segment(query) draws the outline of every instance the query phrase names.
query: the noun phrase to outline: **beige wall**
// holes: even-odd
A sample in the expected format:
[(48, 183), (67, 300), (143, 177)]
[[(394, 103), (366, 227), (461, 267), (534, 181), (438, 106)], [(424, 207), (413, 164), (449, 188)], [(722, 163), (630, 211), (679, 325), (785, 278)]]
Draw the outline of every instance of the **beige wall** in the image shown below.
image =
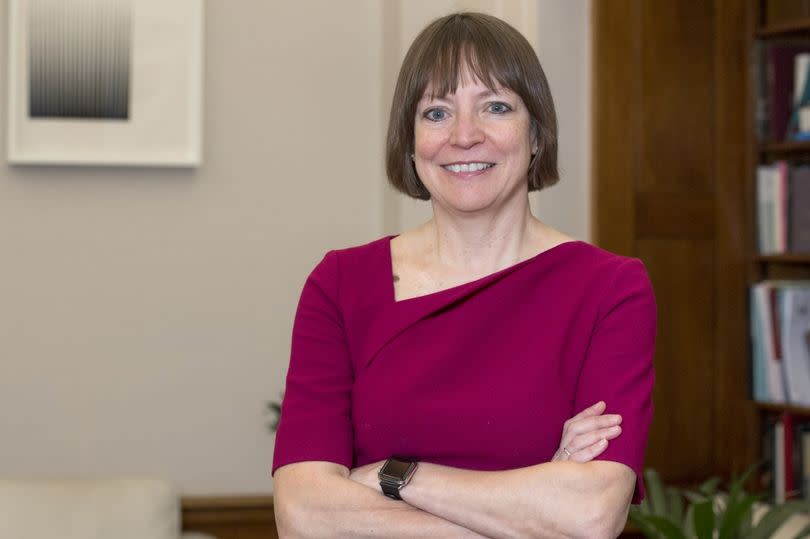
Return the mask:
[[(281, 392), (288, 357), (291, 323), (297, 297), (306, 274), (327, 249), (367, 241), (412, 223), (410, 209), (383, 186), (381, 154), (388, 103), (399, 58), (413, 33), (433, 17), (456, 7), (433, 2), (363, 0), (206, 2), (204, 166), (193, 170), (130, 168), (0, 167), (0, 476), (151, 474), (173, 478), (185, 493), (265, 492), (272, 487), (267, 475), (274, 440), (265, 430), (264, 402)], [(476, 7), (494, 10), (536, 9), (543, 29), (543, 6), (569, 22), (565, 40), (582, 47), (587, 41), (586, 1), (548, 0), (540, 2), (476, 2)], [(563, 204), (578, 214), (559, 226), (579, 236), (588, 185), (584, 167)], [(5, 127), (7, 27), (0, 23), (0, 119)], [(560, 75), (549, 74), (556, 96), (586, 91), (562, 69)], [(587, 150), (587, 133), (581, 125), (569, 132), (571, 149)], [(566, 67), (569, 50), (557, 49), (557, 64)], [(547, 68), (554, 64), (554, 49), (540, 54)], [(7, 3), (0, 2), (0, 21), (7, 21)], [(5, 148), (5, 129), (1, 129), (0, 147)], [(586, 101), (570, 105), (588, 110)]]

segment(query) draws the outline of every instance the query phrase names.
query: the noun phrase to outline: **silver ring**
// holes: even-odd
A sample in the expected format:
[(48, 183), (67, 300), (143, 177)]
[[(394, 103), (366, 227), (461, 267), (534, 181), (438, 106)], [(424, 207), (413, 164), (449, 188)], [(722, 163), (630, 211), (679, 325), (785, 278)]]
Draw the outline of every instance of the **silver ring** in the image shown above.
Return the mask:
[(572, 453), (565, 447), (561, 448), (566, 455), (566, 456), (570, 458), (572, 455)]

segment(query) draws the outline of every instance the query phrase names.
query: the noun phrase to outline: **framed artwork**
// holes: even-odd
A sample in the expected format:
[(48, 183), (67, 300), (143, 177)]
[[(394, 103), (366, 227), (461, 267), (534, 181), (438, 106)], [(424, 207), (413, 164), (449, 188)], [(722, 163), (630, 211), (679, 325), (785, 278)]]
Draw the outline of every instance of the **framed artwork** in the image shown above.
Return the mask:
[(203, 46), (203, 0), (9, 0), (9, 39), (7, 133), (8, 161), (13, 164), (180, 166), (198, 166), (201, 160)]

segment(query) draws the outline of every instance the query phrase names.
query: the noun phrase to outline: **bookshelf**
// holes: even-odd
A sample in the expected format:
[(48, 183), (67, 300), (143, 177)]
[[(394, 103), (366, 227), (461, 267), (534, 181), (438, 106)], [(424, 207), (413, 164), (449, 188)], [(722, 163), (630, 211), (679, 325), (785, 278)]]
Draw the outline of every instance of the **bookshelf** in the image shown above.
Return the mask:
[(757, 254), (753, 256), (754, 260), (762, 264), (793, 264), (801, 266), (806, 265), (810, 265), (810, 254), (796, 253), (790, 253), (792, 254), (765, 255)]
[[(810, 37), (810, 17), (804, 17), (796, 20), (791, 20), (768, 24), (767, 21), (758, 28), (755, 34), (757, 38), (764, 39), (802, 37)], [(767, 20), (767, 9), (764, 15)], [(762, 10), (761, 12), (761, 18), (763, 15)]]
[[(760, 58), (769, 64), (766, 69), (754, 69), (750, 82), (748, 111), (751, 129), (750, 156), (751, 172), (748, 176), (750, 182), (745, 190), (749, 199), (746, 206), (749, 236), (748, 281), (751, 286), (768, 279), (791, 279), (810, 280), (810, 253), (789, 251), (778, 254), (760, 254), (758, 246), (758, 167), (784, 160), (789, 166), (810, 164), (810, 142), (774, 139), (772, 130), (766, 128), (763, 133), (757, 127), (756, 109), (763, 104), (757, 102), (758, 93), (764, 88), (773, 89), (773, 80), (761, 81), (755, 77), (774, 76), (774, 57), (766, 54)], [(753, 15), (749, 49), (755, 59), (758, 46), (772, 48), (787, 44), (810, 47), (810, 1), (760, 0), (749, 0)], [(794, 428), (801, 424), (810, 424), (810, 406), (797, 406), (788, 400), (784, 403), (753, 401), (760, 417), (760, 434), (768, 439), (762, 446), (762, 457), (770, 440), (767, 436), (780, 436), (771, 432), (767, 434), (768, 425), (779, 424), (782, 444), (772, 455), (775, 460), (783, 459), (782, 467), (785, 482), (780, 486), (776, 479), (777, 490), (782, 487), (789, 497), (795, 494), (806, 480), (801, 479), (802, 472), (793, 469), (793, 463), (802, 461), (794, 457), (794, 451), (801, 452), (799, 439), (794, 437)], [(755, 387), (754, 376), (755, 346), (752, 341), (749, 351), (751, 386)], [(769, 123), (774, 121), (773, 102), (767, 100)], [(756, 331), (762, 332), (761, 325), (755, 330), (749, 317), (749, 335)], [(749, 309), (758, 309), (753, 300)], [(780, 361), (784, 356), (784, 350), (778, 353)], [(774, 347), (783, 347), (787, 344), (782, 342)]]
[(810, 155), (810, 142), (799, 142), (788, 141), (782, 142), (763, 143), (758, 145), (758, 149), (760, 154), (782, 158), (788, 158), (792, 156)]
[(763, 412), (775, 414), (787, 414), (804, 419), (810, 418), (810, 408), (806, 407), (794, 406), (782, 404), (764, 403), (756, 403), (757, 407)]

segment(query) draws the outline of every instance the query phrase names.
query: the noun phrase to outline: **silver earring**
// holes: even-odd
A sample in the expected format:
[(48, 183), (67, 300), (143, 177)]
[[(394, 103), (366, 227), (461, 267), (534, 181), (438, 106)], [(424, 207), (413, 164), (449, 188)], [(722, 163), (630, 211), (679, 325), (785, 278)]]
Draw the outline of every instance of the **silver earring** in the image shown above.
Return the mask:
[(416, 154), (412, 153), (411, 152), (410, 157), (412, 161), (415, 160), (415, 155)]

